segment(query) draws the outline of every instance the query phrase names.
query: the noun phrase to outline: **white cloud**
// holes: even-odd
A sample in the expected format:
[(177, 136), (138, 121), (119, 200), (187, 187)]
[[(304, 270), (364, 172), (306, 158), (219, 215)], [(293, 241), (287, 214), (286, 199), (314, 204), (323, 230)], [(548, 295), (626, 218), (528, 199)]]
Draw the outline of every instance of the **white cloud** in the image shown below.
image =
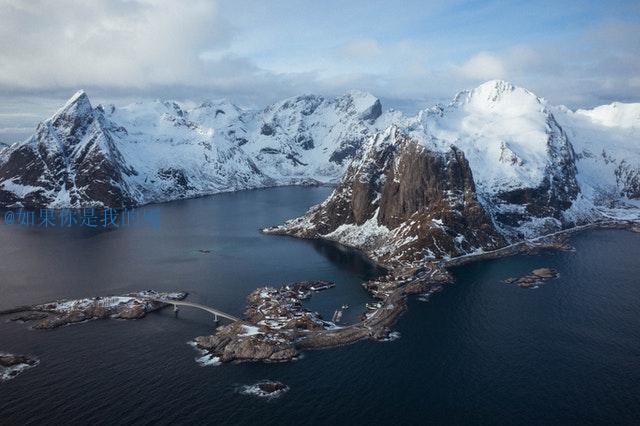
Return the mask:
[(473, 80), (486, 80), (504, 78), (506, 77), (506, 71), (502, 60), (497, 56), (489, 52), (481, 52), (473, 56), (456, 69), (464, 77)]
[(156, 0), (113, 1), (103, 0), (80, 2), (69, 0), (23, 2), (8, 0), (1, 0), (0, 5), (2, 20), (0, 27), (0, 55), (3, 59), (0, 65), (0, 86), (31, 89), (90, 85), (124, 87), (142, 87), (160, 84), (179, 84), (205, 77), (207, 69), (198, 56), (203, 50), (228, 46), (232, 31), (226, 22), (218, 15), (215, 2), (204, 0), (191, 0), (187, 2)]

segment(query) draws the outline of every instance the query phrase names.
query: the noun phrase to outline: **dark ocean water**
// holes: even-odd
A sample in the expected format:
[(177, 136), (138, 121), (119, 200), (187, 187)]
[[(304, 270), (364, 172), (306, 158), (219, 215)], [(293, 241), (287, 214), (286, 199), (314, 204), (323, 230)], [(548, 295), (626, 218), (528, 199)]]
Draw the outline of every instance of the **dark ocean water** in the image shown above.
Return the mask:
[[(139, 321), (95, 321), (51, 331), (30, 330), (23, 324), (0, 322), (0, 351), (36, 355), (42, 363), (0, 386), (0, 424), (474, 424), (640, 424), (640, 235), (624, 231), (587, 231), (572, 238), (576, 252), (546, 252), (472, 264), (454, 270), (458, 281), (427, 303), (412, 300), (396, 327), (402, 338), (391, 342), (363, 342), (349, 346), (305, 353), (301, 360), (284, 364), (244, 364), (203, 367), (196, 363), (197, 352), (186, 343), (194, 337), (212, 332), (208, 314), (183, 309), (176, 320), (170, 310), (154, 313)], [(369, 297), (359, 284), (380, 272), (357, 253), (328, 244), (259, 234), (257, 229), (297, 215), (328, 195), (329, 188), (282, 188), (228, 194), (161, 205), (159, 228), (134, 228), (100, 232), (81, 229), (61, 230), (0, 226), (0, 309), (60, 298), (115, 294), (142, 289), (189, 290), (191, 299), (240, 315), (246, 295), (257, 286), (306, 279), (336, 280), (336, 288), (316, 294), (308, 304), (328, 316), (342, 303), (352, 304), (347, 320), (353, 320)], [(500, 283), (503, 278), (524, 274), (539, 266), (559, 269), (561, 276), (531, 291)], [(291, 388), (278, 399), (266, 400), (237, 393), (236, 388), (265, 379), (281, 380)]]

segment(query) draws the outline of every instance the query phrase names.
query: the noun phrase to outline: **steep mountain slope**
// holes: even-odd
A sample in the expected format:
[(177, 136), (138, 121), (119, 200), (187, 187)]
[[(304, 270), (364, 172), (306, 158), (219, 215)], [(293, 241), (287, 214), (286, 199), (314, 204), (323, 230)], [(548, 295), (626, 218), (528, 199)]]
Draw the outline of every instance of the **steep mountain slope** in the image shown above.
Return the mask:
[(620, 210), (631, 205), (639, 205), (640, 193), (640, 104), (628, 104), (615, 103), (588, 110), (579, 110), (574, 113), (566, 108), (558, 107), (555, 114), (567, 132), (576, 152), (578, 176), (580, 186), (586, 198), (593, 200), (596, 205), (614, 210), (606, 214), (625, 214)]
[(270, 175), (288, 177), (295, 181), (296, 179), (339, 180), (348, 164), (367, 137), (378, 130), (374, 125), (376, 121), (382, 114), (382, 108), (379, 100), (370, 94), (359, 92), (351, 92), (341, 97), (329, 100), (316, 96), (302, 96), (288, 99), (270, 106), (254, 116), (253, 127), (249, 129), (249, 142), (243, 147), (256, 161), (260, 168)]
[(226, 101), (208, 102), (186, 111), (177, 103), (159, 101), (133, 104), (122, 108), (97, 106), (93, 108), (85, 92), (78, 92), (53, 117), (39, 125), (36, 133), (28, 140), (0, 151), (0, 205), (17, 206), (79, 207), (92, 205), (116, 207), (185, 198), (220, 192), (279, 185), (337, 181), (366, 138), (377, 131), (376, 122), (382, 113), (379, 100), (368, 94), (354, 91), (330, 101), (313, 95), (289, 99), (259, 111), (245, 111)]
[[(105, 115), (111, 122), (118, 123), (118, 128), (113, 134), (114, 139), (126, 160), (136, 173), (127, 180), (134, 191), (133, 197), (137, 204), (191, 197), (214, 193), (275, 185), (275, 180), (261, 172), (250, 157), (238, 145), (236, 141), (217, 129), (202, 125), (193, 121), (187, 112), (176, 103), (156, 101), (151, 103), (140, 103), (121, 108), (107, 108)], [(220, 123), (222, 127), (227, 123)]]
[(91, 204), (96, 200), (109, 205), (121, 205), (134, 203), (126, 178), (136, 172), (127, 166), (111, 135), (113, 125), (106, 120), (101, 112), (93, 109), (86, 95), (82, 92), (78, 92), (50, 119), (40, 124), (33, 136), (23, 143), (16, 144), (2, 151), (0, 157), (0, 203), (6, 205), (16, 204), (46, 206), (75, 206)]

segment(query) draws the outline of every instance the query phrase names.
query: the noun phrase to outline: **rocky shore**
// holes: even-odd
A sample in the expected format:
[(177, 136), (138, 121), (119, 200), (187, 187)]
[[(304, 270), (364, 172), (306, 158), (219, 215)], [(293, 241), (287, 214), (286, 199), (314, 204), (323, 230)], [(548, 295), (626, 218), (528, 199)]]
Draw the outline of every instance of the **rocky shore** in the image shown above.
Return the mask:
[(22, 372), (28, 369), (36, 366), (39, 362), (36, 358), (20, 355), (16, 355), (4, 353), (0, 353), (0, 381), (10, 380)]
[(119, 296), (98, 297), (72, 300), (63, 300), (29, 306), (25, 306), (3, 311), (0, 311), (0, 315), (12, 315), (9, 321), (16, 321), (33, 323), (33, 329), (52, 329), (62, 326), (97, 319), (115, 318), (120, 319), (137, 319), (142, 318), (148, 313), (168, 306), (163, 300), (182, 300), (188, 295), (182, 292), (168, 293), (161, 293), (150, 290), (146, 290)]
[(268, 361), (273, 362), (286, 361), (296, 357), (299, 353), (297, 341), (305, 333), (333, 329), (337, 327), (333, 322), (323, 320), (317, 312), (313, 312), (303, 307), (301, 301), (310, 297), (312, 293), (333, 287), (334, 283), (326, 281), (304, 281), (276, 288), (272, 287), (264, 287), (256, 289), (248, 296), (244, 316), (245, 320), (235, 322), (217, 329), (214, 335), (196, 337), (195, 342), (197, 347), (206, 351), (221, 362), (240, 361)]

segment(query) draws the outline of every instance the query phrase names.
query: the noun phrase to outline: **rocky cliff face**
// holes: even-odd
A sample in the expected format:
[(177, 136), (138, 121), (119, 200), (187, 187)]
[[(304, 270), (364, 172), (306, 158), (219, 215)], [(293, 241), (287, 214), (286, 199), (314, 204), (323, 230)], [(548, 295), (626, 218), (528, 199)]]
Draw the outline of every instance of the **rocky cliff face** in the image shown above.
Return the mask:
[(505, 242), (478, 200), (472, 172), (463, 152), (454, 147), (444, 152), (430, 150), (395, 126), (373, 138), (366, 146), (362, 159), (353, 162), (331, 197), (301, 218), (293, 220), (281, 227), (271, 228), (268, 232), (287, 233), (309, 238), (324, 237), (361, 249), (377, 260), (387, 264), (457, 256), (480, 250), (490, 250), (503, 246)]
[(136, 172), (127, 166), (121, 154), (115, 145), (108, 128), (110, 124), (104, 118), (100, 111), (94, 110), (84, 92), (79, 92), (57, 113), (49, 120), (39, 125), (34, 136), (25, 142), (3, 151), (0, 161), (0, 180), (2, 184), (0, 191), (0, 205), (20, 204), (26, 206), (69, 205), (90, 205), (98, 202), (114, 206), (128, 205), (134, 202), (125, 178)]

